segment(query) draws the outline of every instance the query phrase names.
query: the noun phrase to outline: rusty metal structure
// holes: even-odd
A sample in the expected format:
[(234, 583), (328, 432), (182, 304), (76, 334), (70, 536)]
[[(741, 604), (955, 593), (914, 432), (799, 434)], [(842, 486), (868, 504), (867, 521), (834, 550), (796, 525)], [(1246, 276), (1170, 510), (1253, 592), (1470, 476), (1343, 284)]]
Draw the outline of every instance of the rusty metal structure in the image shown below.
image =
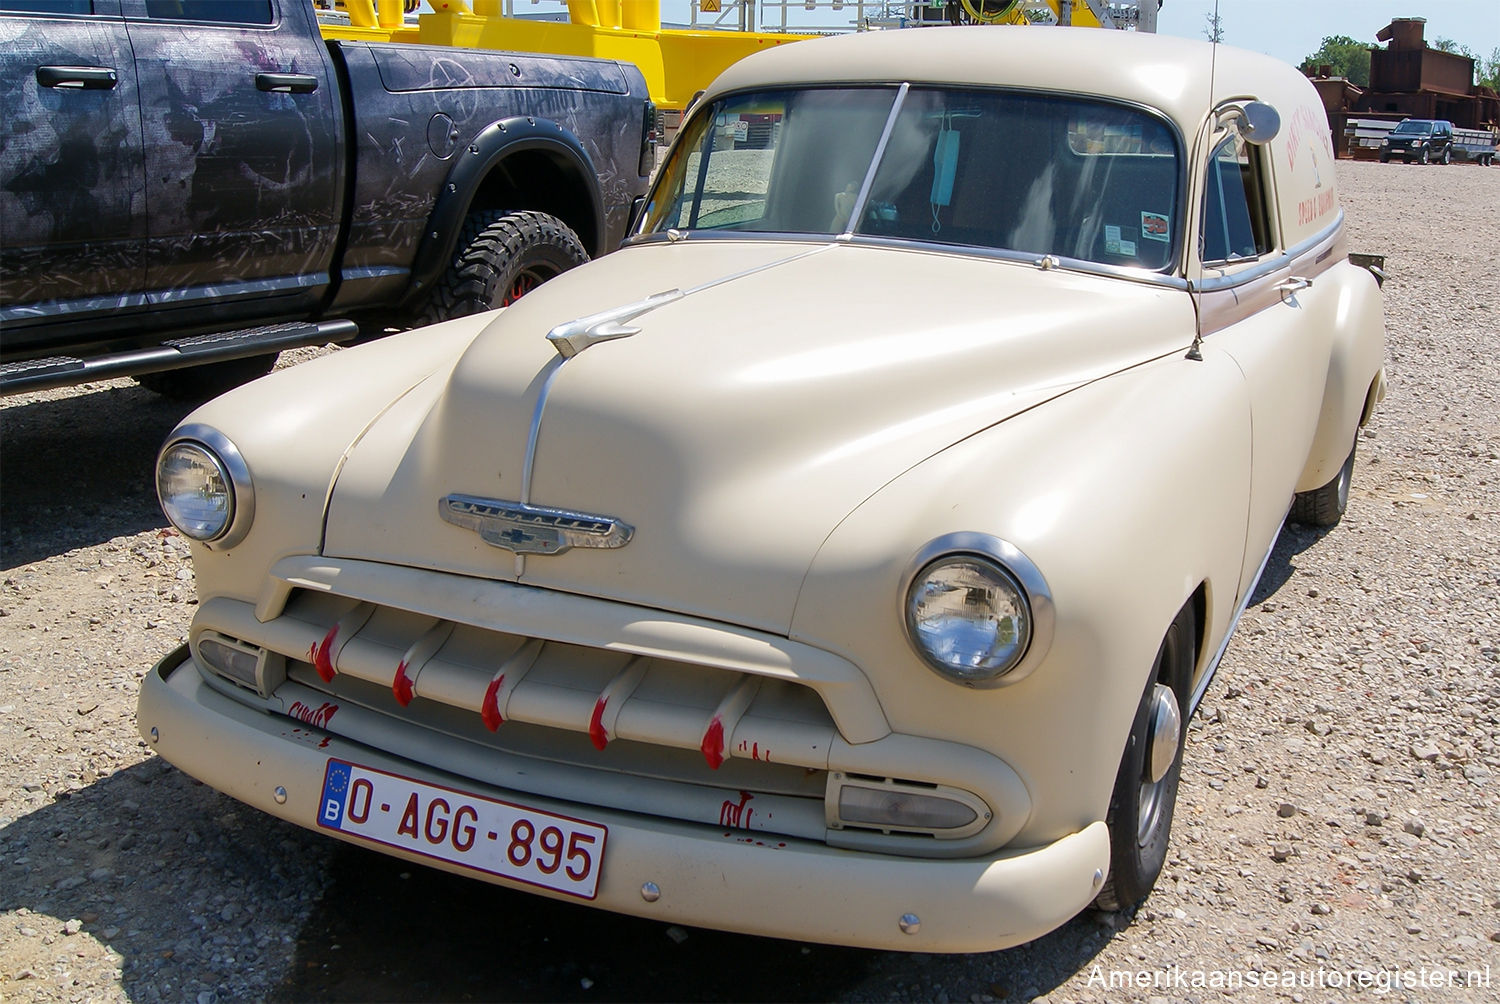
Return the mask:
[(1377, 41), (1386, 43), (1384, 48), (1371, 47), (1370, 86), (1362, 88), (1341, 77), (1330, 76), (1327, 67), (1320, 67), (1312, 82), (1322, 98), (1339, 156), (1356, 155), (1346, 140), (1349, 119), (1370, 119), (1396, 122), (1406, 118), (1445, 119), (1462, 129), (1494, 130), (1500, 126), (1500, 96), (1492, 89), (1475, 85), (1473, 58), (1429, 47), (1425, 40), (1425, 18), (1397, 18), (1376, 34)]

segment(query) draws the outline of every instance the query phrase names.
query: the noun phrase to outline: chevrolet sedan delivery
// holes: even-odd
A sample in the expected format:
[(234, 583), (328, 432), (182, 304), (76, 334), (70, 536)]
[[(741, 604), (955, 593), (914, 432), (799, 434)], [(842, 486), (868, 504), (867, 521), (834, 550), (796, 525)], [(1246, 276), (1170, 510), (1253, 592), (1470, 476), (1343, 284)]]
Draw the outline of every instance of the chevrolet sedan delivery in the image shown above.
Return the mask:
[(1349, 262), (1329, 134), (1316, 91), (1276, 60), (1206, 43), (1098, 30), (979, 27), (868, 33), (777, 47), (728, 69), (693, 107), (624, 249), (556, 278), (505, 309), (418, 330), (281, 371), (201, 407), (168, 437), (156, 474), (165, 512), (192, 544), (201, 603), (187, 642), (148, 674), (139, 702), (140, 732), (169, 762), (246, 803), (327, 835), (500, 885), (682, 925), (890, 949), (972, 953), (1034, 940), (1090, 905), (1127, 910), (1148, 895), (1166, 856), (1185, 731), (1285, 519), (1329, 526), (1345, 511), (1358, 431), (1384, 393), (1382, 308), (1375, 274)]

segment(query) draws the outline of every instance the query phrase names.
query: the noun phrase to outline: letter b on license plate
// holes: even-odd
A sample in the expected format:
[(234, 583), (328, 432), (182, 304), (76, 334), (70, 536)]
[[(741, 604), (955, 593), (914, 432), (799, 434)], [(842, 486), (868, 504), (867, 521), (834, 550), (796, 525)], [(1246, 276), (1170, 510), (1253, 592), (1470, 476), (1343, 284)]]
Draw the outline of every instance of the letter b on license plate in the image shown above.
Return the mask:
[(478, 872), (495, 875), (591, 900), (595, 897), (608, 828), (540, 810), (422, 782), (333, 758), (327, 765), (317, 825), (378, 844), (446, 861)]

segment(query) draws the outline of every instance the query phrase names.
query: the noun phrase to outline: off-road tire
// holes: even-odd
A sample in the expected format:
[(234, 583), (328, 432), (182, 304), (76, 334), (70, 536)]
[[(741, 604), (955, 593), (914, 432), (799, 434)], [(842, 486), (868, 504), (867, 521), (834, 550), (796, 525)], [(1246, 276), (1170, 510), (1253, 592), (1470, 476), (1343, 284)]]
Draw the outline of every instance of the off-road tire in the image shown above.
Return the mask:
[(183, 401), (203, 401), (269, 373), (275, 365), (278, 353), (265, 354), (182, 368), (136, 375), (132, 378), (136, 383), (168, 399)]
[[(1177, 614), (1160, 645), (1151, 674), (1135, 716), (1119, 768), (1107, 816), (1111, 853), (1110, 871), (1094, 902), (1099, 910), (1114, 912), (1134, 909), (1148, 896), (1160, 875), (1166, 859), (1171, 824), (1180, 778), (1183, 746), (1187, 730), (1188, 703), (1197, 650), (1196, 623), (1190, 604)], [(1147, 779), (1152, 714), (1158, 683), (1170, 689), (1177, 702), (1180, 724), (1175, 755), (1166, 773), (1155, 783)]]
[(414, 316), (418, 326), (504, 307), (548, 279), (587, 261), (589, 256), (577, 234), (555, 216), (533, 211), (514, 212), (480, 211), (468, 215), (461, 233), (453, 261)]
[(1352, 444), (1347, 458), (1334, 478), (1326, 484), (1313, 490), (1296, 494), (1289, 515), (1290, 521), (1307, 526), (1330, 527), (1339, 523), (1347, 507), (1357, 442), (1356, 438), (1356, 444)]

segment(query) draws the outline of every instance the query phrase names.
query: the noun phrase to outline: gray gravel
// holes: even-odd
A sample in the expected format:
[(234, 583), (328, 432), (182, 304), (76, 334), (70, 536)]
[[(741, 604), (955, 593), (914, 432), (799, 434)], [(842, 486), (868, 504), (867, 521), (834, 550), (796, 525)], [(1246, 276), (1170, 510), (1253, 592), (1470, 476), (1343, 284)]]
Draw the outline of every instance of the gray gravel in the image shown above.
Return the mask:
[[(1349, 516), (1328, 534), (1288, 528), (1191, 733), (1171, 855), (1160, 887), (1131, 923), (1090, 912), (1033, 945), (993, 955), (950, 957), (872, 953), (743, 938), (600, 915), (496, 891), (337, 845), (239, 806), (155, 759), (133, 733), (138, 678), (185, 633), (196, 599), (183, 541), (164, 528), (148, 483), (153, 451), (183, 410), (123, 381), (0, 401), (0, 1000), (205, 1001), (260, 998), (803, 999), (982, 1001), (1212, 1000), (1219, 989), (1106, 987), (1111, 972), (1281, 974), (1406, 971), (1430, 984), (1375, 997), (1335, 986), (1267, 989), (1264, 976), (1231, 996), (1246, 1000), (1495, 1000), (1500, 971), (1500, 592), (1500, 281), (1500, 170), (1340, 163), (1352, 248), (1390, 255), (1386, 293), (1390, 395), (1361, 443)], [(1488, 968), (1488, 987), (1433, 986), (1435, 972)], [(489, 920), (526, 921), (503, 939)]]

